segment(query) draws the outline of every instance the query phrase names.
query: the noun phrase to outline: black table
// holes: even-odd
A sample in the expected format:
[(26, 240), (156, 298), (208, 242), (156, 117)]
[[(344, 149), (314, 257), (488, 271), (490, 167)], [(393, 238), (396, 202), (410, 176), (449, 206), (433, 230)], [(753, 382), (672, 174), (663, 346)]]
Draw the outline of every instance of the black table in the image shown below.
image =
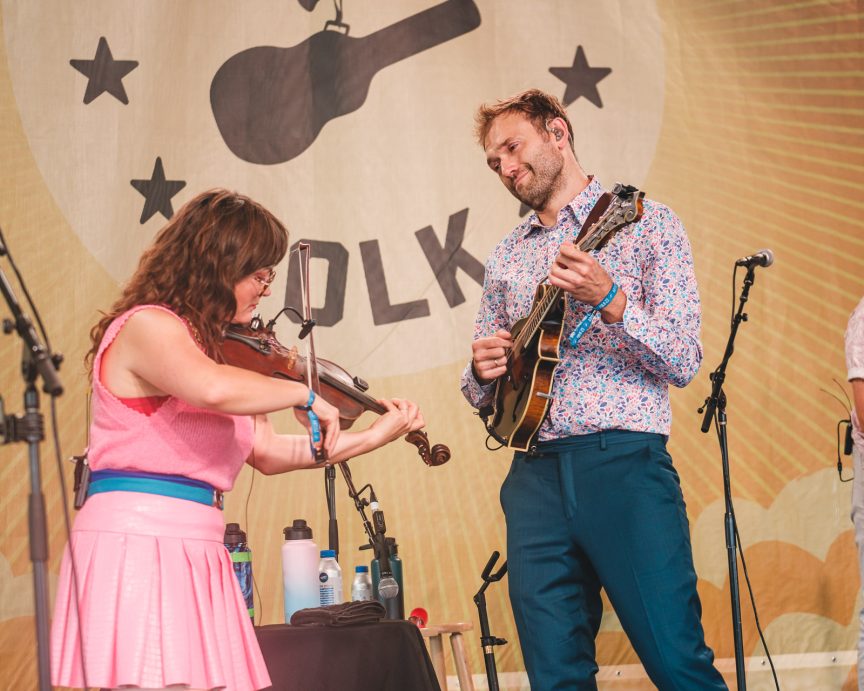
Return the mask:
[(409, 621), (385, 621), (342, 627), (273, 625), (257, 627), (256, 632), (275, 691), (441, 691), (420, 631)]

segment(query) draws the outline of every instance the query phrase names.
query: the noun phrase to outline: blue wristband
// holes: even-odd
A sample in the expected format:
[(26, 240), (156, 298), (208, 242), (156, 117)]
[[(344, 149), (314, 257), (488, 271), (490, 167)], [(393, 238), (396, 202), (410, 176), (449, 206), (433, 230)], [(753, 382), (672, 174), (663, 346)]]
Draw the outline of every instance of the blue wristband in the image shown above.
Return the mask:
[(584, 334), (591, 325), (594, 315), (610, 304), (619, 290), (618, 285), (613, 282), (611, 289), (604, 298), (587, 313), (580, 323), (571, 333), (568, 338), (568, 342), (571, 347), (575, 347)]
[(310, 447), (313, 458), (317, 457), (314, 445), (321, 441), (321, 428), (320, 421), (316, 413), (313, 412), (312, 407), (316, 398), (314, 391), (310, 388), (308, 400), (305, 406), (298, 406), (299, 409), (306, 411), (310, 426), (310, 436), (311, 440)]
[(307, 402), (304, 406), (296, 406), (300, 409), (306, 411), (311, 411), (312, 406), (314, 403), (316, 397), (314, 392), (311, 388), (309, 391), (309, 396)]
[(319, 418), (311, 409), (307, 413), (310, 424), (311, 439), (313, 444), (321, 441), (321, 430)]

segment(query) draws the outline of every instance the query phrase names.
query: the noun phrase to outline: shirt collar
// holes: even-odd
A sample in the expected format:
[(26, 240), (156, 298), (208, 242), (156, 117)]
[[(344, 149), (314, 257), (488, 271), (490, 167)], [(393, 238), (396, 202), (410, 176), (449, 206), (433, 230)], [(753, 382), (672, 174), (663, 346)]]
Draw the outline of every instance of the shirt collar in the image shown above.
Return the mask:
[[(596, 177), (592, 176), (589, 184), (572, 200), (560, 210), (554, 228), (566, 220), (568, 215), (581, 227), (593, 207), (603, 192), (603, 188)], [(543, 225), (537, 215), (536, 211), (532, 211), (521, 225), (520, 237), (526, 237), (533, 232), (550, 228)]]

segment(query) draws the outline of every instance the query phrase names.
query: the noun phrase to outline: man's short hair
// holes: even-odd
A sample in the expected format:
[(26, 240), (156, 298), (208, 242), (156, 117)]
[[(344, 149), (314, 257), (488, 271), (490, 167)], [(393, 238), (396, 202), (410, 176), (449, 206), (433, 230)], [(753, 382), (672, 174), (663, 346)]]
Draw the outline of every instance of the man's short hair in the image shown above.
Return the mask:
[(539, 132), (544, 133), (548, 130), (547, 122), (557, 117), (563, 119), (568, 129), (571, 149), (575, 154), (575, 149), (572, 126), (563, 105), (555, 96), (546, 93), (537, 89), (529, 89), (506, 99), (490, 104), (482, 104), (478, 109), (475, 115), (475, 132), (477, 139), (481, 146), (485, 146), (485, 139), (494, 120), (501, 115), (508, 113), (517, 112), (521, 113), (532, 122)]

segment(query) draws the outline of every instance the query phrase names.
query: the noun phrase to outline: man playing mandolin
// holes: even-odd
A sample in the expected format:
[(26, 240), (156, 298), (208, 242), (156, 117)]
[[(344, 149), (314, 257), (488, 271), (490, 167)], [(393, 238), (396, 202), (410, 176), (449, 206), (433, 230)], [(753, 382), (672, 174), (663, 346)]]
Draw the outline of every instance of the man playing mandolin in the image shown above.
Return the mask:
[[(260, 299), (266, 295), (288, 247), (288, 231), (271, 213), (250, 198), (224, 190), (211, 190), (188, 201), (161, 230), (112, 308), (91, 330), (92, 419), (88, 457), (93, 477), (86, 502), (74, 522), (71, 536), (77, 577), (75, 586), (69, 547), (64, 551), (53, 621), (51, 659), (53, 684), (78, 687), (87, 687), (197, 690), (223, 688), (241, 691), (270, 687), (270, 679), (223, 541), (222, 492), (230, 490), (245, 461), (267, 475), (315, 466), (315, 451), (323, 448), (332, 464), (370, 451), (423, 426), (423, 417), (412, 402), (396, 399), (379, 401), (385, 412), (363, 431), (339, 433), (339, 410), (301, 383), (268, 376), (226, 364), (222, 346), (228, 323), (249, 324)], [(265, 414), (293, 407), (313, 429), (318, 421), (321, 435), (276, 434)]]
[[(586, 175), (575, 156), (572, 125), (558, 99), (534, 89), (478, 109), (475, 129), (489, 166), (513, 195), (535, 211), (497, 245), (486, 264), (483, 294), (474, 332), (473, 357), (462, 378), (462, 392), (473, 406), (500, 408), (516, 386), (519, 400), (541, 402), (536, 432), (524, 446), (500, 426), (497, 435), (517, 451), (500, 493), (506, 521), (510, 598), (532, 689), (596, 689), (595, 639), (601, 623), (601, 587), (605, 589), (626, 633), (653, 683), (662, 690), (726, 689), (704, 639), (685, 507), (677, 475), (665, 446), (670, 429), (669, 383), (682, 388), (693, 378), (701, 362), (700, 307), (689, 242), (678, 217), (666, 206), (635, 196), (642, 218), (617, 229), (603, 249), (591, 254), (576, 240), (594, 205), (604, 196), (600, 182)], [(538, 336), (526, 340), (519, 321), (536, 312), (531, 302), (539, 285), (560, 293), (559, 309), (538, 315)], [(555, 344), (548, 387), (542, 381), (550, 337)], [(509, 412), (515, 427), (528, 422)]]

